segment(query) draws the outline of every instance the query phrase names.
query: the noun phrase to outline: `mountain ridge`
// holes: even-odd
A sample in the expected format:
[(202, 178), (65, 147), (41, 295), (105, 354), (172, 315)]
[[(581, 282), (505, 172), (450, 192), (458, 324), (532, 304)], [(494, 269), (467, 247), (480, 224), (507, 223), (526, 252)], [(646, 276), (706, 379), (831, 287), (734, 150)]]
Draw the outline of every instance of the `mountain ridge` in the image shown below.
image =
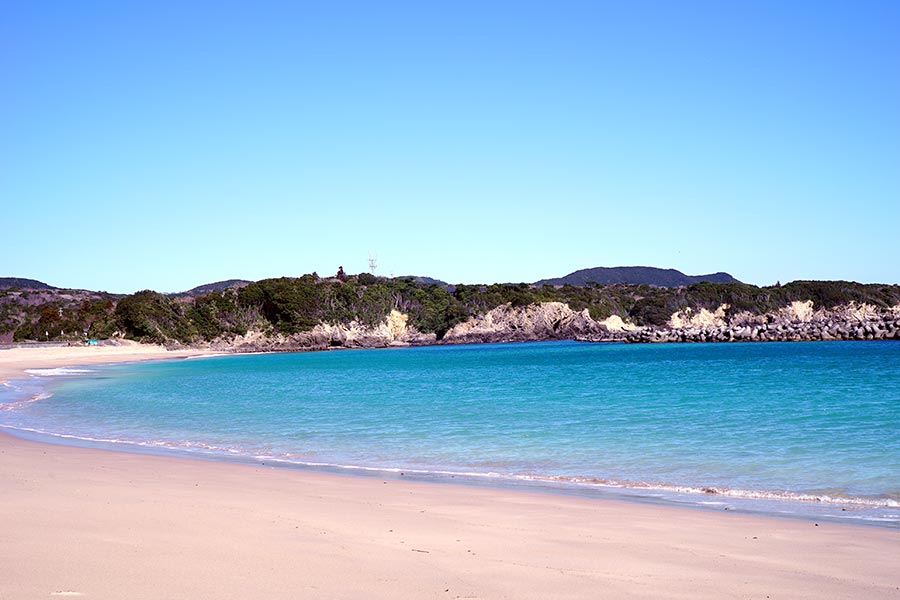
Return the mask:
[(39, 290), (54, 290), (59, 288), (34, 279), (14, 277), (0, 277), (0, 289), (8, 289), (15, 288)]
[(170, 295), (179, 296), (188, 296), (204, 294), (211, 292), (225, 290), (240, 285), (245, 285), (253, 282), (249, 280), (237, 279), (228, 279), (200, 285), (185, 291), (176, 293)]
[(584, 286), (590, 283), (605, 285), (618, 284), (651, 285), (662, 287), (678, 287), (702, 282), (721, 283), (742, 283), (727, 272), (719, 272), (703, 275), (687, 275), (678, 270), (643, 266), (623, 266), (619, 267), (596, 267), (577, 270), (562, 277), (544, 279), (537, 281), (532, 285), (567, 285)]

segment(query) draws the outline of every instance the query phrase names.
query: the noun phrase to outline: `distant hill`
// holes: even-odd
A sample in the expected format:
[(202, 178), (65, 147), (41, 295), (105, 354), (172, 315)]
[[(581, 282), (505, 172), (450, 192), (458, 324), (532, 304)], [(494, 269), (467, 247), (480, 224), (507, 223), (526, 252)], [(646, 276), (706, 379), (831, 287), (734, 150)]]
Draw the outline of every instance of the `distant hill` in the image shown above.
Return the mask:
[(413, 281), (413, 283), (420, 284), (428, 285), (432, 284), (436, 284), (447, 287), (448, 283), (440, 280), (425, 276), (417, 276), (407, 275), (405, 276), (394, 277), (397, 279), (409, 279)]
[(44, 283), (33, 279), (9, 277), (0, 277), (0, 289), (18, 288), (40, 290), (50, 290), (59, 289)]
[(199, 295), (211, 292), (224, 290), (237, 285), (243, 285), (251, 283), (251, 281), (239, 279), (228, 279), (230, 280), (225, 280), (201, 285), (186, 291), (175, 294), (179, 296), (186, 295)]
[(632, 267), (597, 267), (575, 271), (563, 277), (540, 280), (533, 285), (561, 285), (568, 284), (578, 286), (583, 286), (591, 282), (605, 285), (619, 283), (643, 285), (652, 285), (662, 287), (676, 287), (701, 282), (726, 283), (741, 283), (728, 273), (721, 272), (704, 275), (691, 276), (674, 269), (663, 269), (652, 267), (630, 266)]

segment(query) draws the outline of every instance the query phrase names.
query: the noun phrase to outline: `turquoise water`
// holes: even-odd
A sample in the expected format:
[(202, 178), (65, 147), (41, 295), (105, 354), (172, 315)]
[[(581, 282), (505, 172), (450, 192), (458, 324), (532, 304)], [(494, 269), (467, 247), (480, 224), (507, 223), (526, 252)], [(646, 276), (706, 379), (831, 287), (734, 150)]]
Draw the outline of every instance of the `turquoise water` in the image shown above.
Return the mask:
[(755, 511), (862, 520), (900, 527), (900, 343), (884, 342), (623, 345), (551, 342), (210, 357), (203, 359), (39, 371), (0, 390), (0, 426), (29, 435), (51, 436), (66, 442), (181, 453), (336, 470), (374, 471), (399, 476), (548, 488), (569, 493), (609, 495)]

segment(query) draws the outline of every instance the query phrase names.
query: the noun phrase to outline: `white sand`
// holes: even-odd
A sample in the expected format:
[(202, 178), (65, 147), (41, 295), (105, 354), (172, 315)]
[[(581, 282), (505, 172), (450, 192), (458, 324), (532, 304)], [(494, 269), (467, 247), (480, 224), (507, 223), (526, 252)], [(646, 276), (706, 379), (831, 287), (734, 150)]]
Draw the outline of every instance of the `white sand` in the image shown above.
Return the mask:
[(162, 346), (123, 341), (118, 346), (74, 346), (50, 347), (37, 345), (33, 346), (0, 349), (0, 382), (11, 378), (28, 376), (23, 371), (30, 368), (56, 368), (80, 365), (160, 359), (180, 358), (209, 354), (208, 351), (192, 349), (188, 350), (167, 350)]

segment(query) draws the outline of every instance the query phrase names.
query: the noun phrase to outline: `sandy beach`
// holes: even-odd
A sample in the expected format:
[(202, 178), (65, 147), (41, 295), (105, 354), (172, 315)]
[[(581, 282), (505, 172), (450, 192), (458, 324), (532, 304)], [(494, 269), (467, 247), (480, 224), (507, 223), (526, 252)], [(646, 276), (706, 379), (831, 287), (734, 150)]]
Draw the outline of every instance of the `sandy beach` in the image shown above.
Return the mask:
[[(289, 469), (116, 452), (38, 443), (0, 433), (0, 593), (2, 600), (53, 597), (118, 598), (483, 598), (900, 598), (900, 531), (508, 490), (366, 477), (337, 476)], [(0, 378), (21, 374), (22, 369), (177, 356), (160, 349), (136, 348), (92, 354), (93, 348), (0, 351)]]
[(182, 358), (210, 353), (200, 349), (168, 350), (162, 346), (120, 340), (116, 346), (49, 346), (37, 345), (0, 349), (0, 382), (13, 378), (26, 376), (25, 369), (36, 368), (55, 368), (82, 365)]

